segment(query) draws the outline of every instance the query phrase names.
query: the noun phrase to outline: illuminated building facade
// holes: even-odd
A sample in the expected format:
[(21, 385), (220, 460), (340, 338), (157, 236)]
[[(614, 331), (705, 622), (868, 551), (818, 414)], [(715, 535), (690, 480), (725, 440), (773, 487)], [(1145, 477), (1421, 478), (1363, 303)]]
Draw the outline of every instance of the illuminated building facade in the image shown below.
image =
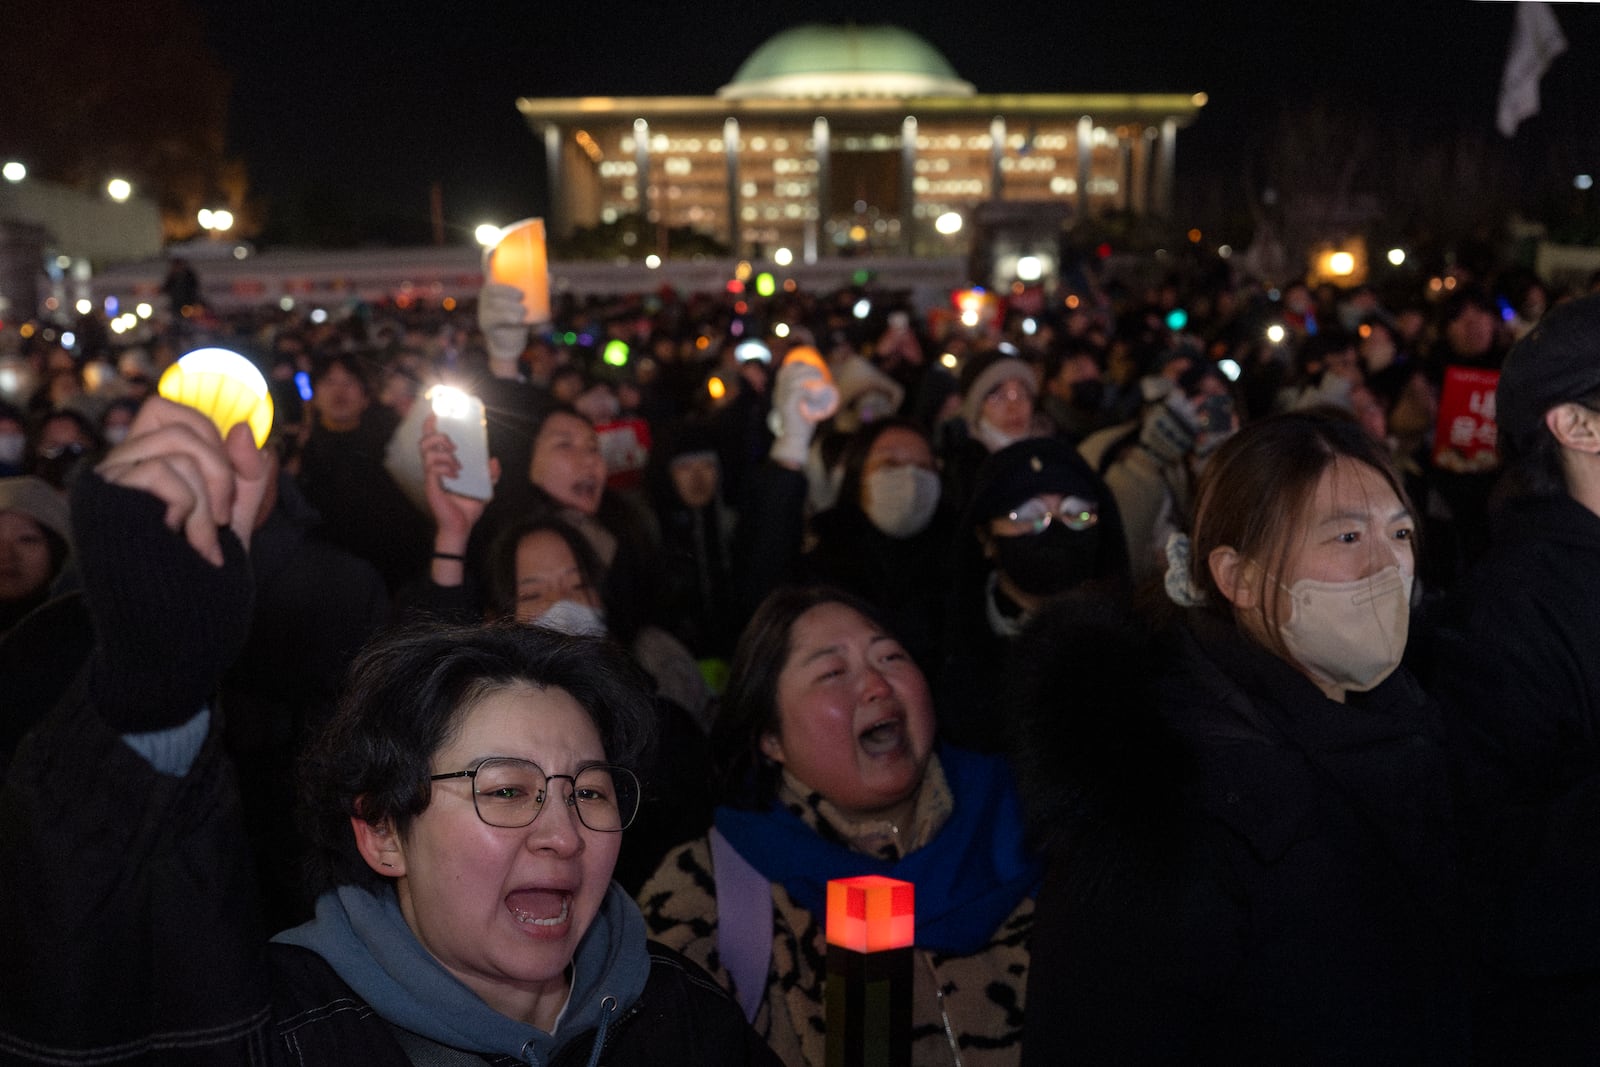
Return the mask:
[(636, 215), (670, 228), (691, 227), (743, 254), (786, 248), (805, 263), (836, 254), (945, 255), (964, 253), (973, 228), (955, 224), (985, 212), (1013, 216), (1033, 210), (1059, 224), (1115, 211), (1162, 215), (1171, 209), (1177, 130), (1191, 121), (1205, 102), (1204, 94), (981, 94), (957, 75), (939, 51), (909, 32), (890, 26), (806, 26), (783, 31), (756, 50), (715, 97), (520, 99), (517, 107), (545, 146), (551, 194), (550, 228), (555, 236)]

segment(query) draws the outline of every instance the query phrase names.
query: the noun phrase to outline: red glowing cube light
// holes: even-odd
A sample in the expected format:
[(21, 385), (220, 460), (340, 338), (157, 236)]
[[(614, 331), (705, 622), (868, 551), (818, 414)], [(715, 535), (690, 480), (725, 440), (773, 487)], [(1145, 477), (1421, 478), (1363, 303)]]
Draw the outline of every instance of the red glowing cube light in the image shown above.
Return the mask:
[(914, 885), (909, 882), (874, 875), (829, 880), (827, 892), (826, 938), (828, 943), (859, 952), (873, 952), (911, 946), (915, 940)]

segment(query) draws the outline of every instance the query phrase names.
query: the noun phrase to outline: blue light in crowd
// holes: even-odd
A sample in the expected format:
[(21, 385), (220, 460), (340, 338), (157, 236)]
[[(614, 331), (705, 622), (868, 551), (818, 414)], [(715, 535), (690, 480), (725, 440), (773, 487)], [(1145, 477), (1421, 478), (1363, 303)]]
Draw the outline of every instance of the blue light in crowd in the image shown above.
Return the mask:
[(313, 392), (310, 375), (303, 370), (295, 373), (294, 380), (299, 396), (304, 403), (312, 400)]

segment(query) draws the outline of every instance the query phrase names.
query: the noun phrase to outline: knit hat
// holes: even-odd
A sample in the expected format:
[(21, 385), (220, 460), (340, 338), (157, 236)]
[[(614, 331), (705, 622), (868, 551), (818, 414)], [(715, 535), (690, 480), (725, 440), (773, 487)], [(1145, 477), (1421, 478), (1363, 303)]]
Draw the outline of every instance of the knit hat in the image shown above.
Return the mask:
[(1509, 353), (1502, 367), (1496, 395), (1496, 420), (1500, 434), (1518, 451), (1530, 451), (1546, 413), (1559, 404), (1578, 400), (1600, 390), (1600, 295), (1588, 295), (1553, 308)]
[(851, 424), (843, 427), (847, 431), (855, 429), (860, 420), (855, 404), (868, 393), (876, 392), (888, 397), (887, 412), (880, 410), (879, 415), (898, 412), (904, 399), (904, 387), (860, 355), (850, 355), (834, 365), (835, 383), (840, 393), (840, 409), (837, 418)]
[(961, 376), (961, 415), (969, 427), (976, 426), (984, 401), (988, 395), (1007, 381), (1015, 380), (1024, 386), (1031, 396), (1037, 396), (1038, 385), (1036, 376), (1030, 364), (1022, 358), (997, 351), (975, 354), (963, 368)]
[(974, 523), (1004, 515), (1037, 495), (1051, 493), (1102, 500), (1105, 494), (1102, 484), (1076, 450), (1064, 442), (1053, 438), (1028, 438), (995, 452), (984, 461), (976, 472), (969, 516)]
[(41, 478), (30, 476), (0, 478), (0, 512), (13, 511), (26, 515), (67, 542), (71, 541), (68, 505), (62, 495)]

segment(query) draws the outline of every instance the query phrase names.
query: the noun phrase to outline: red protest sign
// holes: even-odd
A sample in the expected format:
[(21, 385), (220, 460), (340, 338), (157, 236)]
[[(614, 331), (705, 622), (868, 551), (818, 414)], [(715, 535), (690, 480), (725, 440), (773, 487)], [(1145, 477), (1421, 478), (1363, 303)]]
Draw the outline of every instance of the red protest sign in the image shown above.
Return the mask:
[(1500, 371), (1450, 366), (1446, 369), (1436, 425), (1432, 462), (1438, 468), (1462, 473), (1488, 471), (1498, 465), (1495, 399)]
[(644, 469), (649, 459), (651, 436), (648, 424), (635, 416), (595, 426), (607, 472), (607, 485), (614, 489), (630, 489), (640, 486)]

